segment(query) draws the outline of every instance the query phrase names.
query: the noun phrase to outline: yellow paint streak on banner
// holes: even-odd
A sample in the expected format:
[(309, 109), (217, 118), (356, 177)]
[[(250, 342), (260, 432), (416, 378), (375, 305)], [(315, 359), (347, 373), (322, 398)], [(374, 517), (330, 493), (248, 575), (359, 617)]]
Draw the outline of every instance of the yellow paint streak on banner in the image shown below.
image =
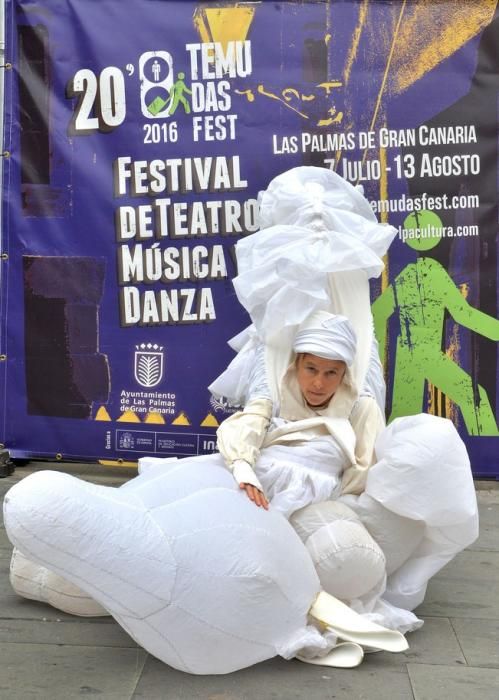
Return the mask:
[(138, 463), (136, 462), (120, 460), (98, 460), (98, 463), (103, 466), (110, 467), (132, 467), (137, 469)]
[[(392, 67), (392, 62), (396, 46), (399, 39), (399, 34), (406, 7), (407, 0), (403, 0), (400, 7), (395, 29), (381, 84), (378, 94), (369, 130), (374, 130), (377, 122), (379, 111), (382, 105), (382, 102), (390, 71)], [(365, 162), (367, 154), (367, 149), (365, 149), (362, 160), (362, 164)]]
[(435, 410), (434, 389), (434, 385), (427, 381), (427, 413), (432, 415), (436, 415)]
[(147, 414), (144, 420), (144, 423), (157, 424), (166, 424), (166, 422), (162, 414), (158, 412), (154, 411), (152, 411)]
[(203, 42), (220, 42), (225, 50), (229, 41), (244, 41), (247, 37), (249, 29), (254, 17), (255, 8), (242, 3), (240, 7), (237, 3), (234, 6), (226, 8), (211, 8), (203, 7), (196, 10), (193, 18), (194, 24)]
[[(380, 185), (379, 196), (380, 200), (388, 200), (388, 180), (386, 166), (387, 168), (387, 157), (386, 148), (380, 148), (379, 155), (381, 170)], [(381, 293), (383, 293), (389, 284), (389, 262), (388, 253), (383, 256), (384, 267), (381, 278)], [(390, 340), (389, 334), (387, 333), (384, 356), (382, 359), (383, 366), (386, 371)], [(388, 212), (384, 211), (380, 213), (380, 218), (382, 223), (388, 223)], [(384, 125), (386, 124), (386, 120), (384, 120)]]
[(349, 50), (347, 56), (343, 73), (343, 79), (344, 85), (348, 83), (354, 62), (356, 58), (361, 36), (365, 25), (368, 11), (369, 3), (370, 0), (363, 0), (359, 8), (359, 14), (358, 21), (353, 34)]
[[(459, 336), (459, 328), (458, 324), (454, 324), (449, 346), (446, 351), (446, 355), (453, 361), (459, 364), (460, 341)], [(456, 404), (449, 398), (445, 395), (443, 395), (445, 400), (445, 416), (455, 423), (457, 422), (457, 417), (458, 413), (456, 409)]]
[(188, 418), (184, 412), (183, 411), (172, 421), (172, 425), (179, 425), (190, 426), (191, 424)]
[(107, 410), (104, 406), (100, 406), (95, 415), (94, 420), (99, 421), (112, 421), (112, 420)]
[[(388, 191), (387, 162), (387, 155), (385, 147), (380, 147), (379, 153), (380, 167), (381, 172), (380, 183), (380, 200), (388, 200)], [(383, 210), (380, 214), (380, 219), (382, 223), (388, 223), (388, 212)], [(383, 126), (386, 126), (386, 121), (384, 121)]]
[[(460, 365), (459, 358), (461, 347), (460, 336), (459, 334), (460, 328), (459, 324), (454, 324), (450, 344), (446, 352), (446, 353), (452, 360)], [(446, 417), (450, 419), (453, 423), (457, 425), (458, 419), (458, 412), (456, 409), (456, 404), (449, 398), (445, 396)], [(461, 294), (466, 301), (469, 293), (469, 286), (466, 282), (459, 285), (459, 289)]]
[(428, 406), (427, 413), (433, 415), (438, 416), (442, 416), (442, 395), (440, 391), (436, 386), (429, 382), (427, 384)]
[(201, 427), (218, 427), (219, 423), (216, 418), (212, 413), (208, 413), (207, 415), (201, 423)]
[(140, 419), (137, 414), (133, 411), (129, 410), (127, 410), (117, 419), (117, 423), (118, 422), (141, 423)]
[[(428, 383), (428, 412), (434, 415), (443, 416), (449, 419), (457, 425), (459, 413), (457, 410), (456, 404), (439, 389), (431, 383)], [(453, 324), (452, 332), (449, 343), (445, 354), (454, 362), (459, 365), (461, 345), (459, 334), (459, 324)], [(459, 284), (459, 290), (465, 300), (469, 293), (469, 286), (467, 283)]]
[(397, 93), (402, 92), (435, 67), (454, 53), (492, 21), (498, 0), (456, 0), (440, 3), (433, 0), (420, 0), (416, 3), (410, 3), (406, 9), (403, 25), (401, 26), (392, 61), (391, 89)]
[(469, 294), (469, 284), (467, 283), (463, 283), (459, 285), (459, 289), (461, 294), (465, 300), (466, 300)]
[[(386, 148), (380, 148), (379, 155), (381, 169), (380, 188), (380, 200), (388, 200), (389, 196), (388, 190), (387, 163), (387, 155)], [(385, 266), (382, 272), (381, 287), (382, 292), (388, 287), (389, 281), (389, 265), (388, 254), (384, 255), (383, 260)], [(388, 218), (388, 212), (383, 210), (380, 214), (380, 219), (382, 223), (389, 223)], [(386, 127), (386, 122), (383, 123)]]

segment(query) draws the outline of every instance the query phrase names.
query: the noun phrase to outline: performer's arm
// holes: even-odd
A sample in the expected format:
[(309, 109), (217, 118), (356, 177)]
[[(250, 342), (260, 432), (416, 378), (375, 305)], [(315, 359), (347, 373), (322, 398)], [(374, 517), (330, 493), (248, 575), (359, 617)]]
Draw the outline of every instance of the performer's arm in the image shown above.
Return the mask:
[(376, 462), (374, 446), (378, 435), (385, 425), (384, 417), (375, 399), (370, 396), (361, 396), (353, 409), (350, 420), (356, 436), (356, 444), (355, 451), (356, 463), (345, 470), (342, 479), (342, 494), (359, 494), (364, 492), (368, 469)]
[(260, 505), (266, 506), (266, 498), (261, 504), (259, 497), (252, 489), (245, 486), (254, 487), (263, 494), (263, 489), (255, 473), (253, 468), (257, 460), (265, 437), (272, 413), (272, 403), (269, 399), (263, 398), (250, 401), (245, 408), (226, 419), (219, 427), (217, 431), (217, 446), (228, 468), (232, 473), (236, 482), (245, 489), (249, 497)]
[(267, 506), (262, 487), (254, 471), (254, 467), (260, 453), (260, 449), (265, 438), (272, 414), (273, 407), (267, 381), (265, 362), (265, 348), (262, 343), (255, 352), (255, 361), (249, 383), (247, 394), (247, 402), (243, 411), (237, 412), (224, 421), (217, 430), (217, 446), (234, 478), (241, 488), (245, 489), (249, 497), (259, 505)]

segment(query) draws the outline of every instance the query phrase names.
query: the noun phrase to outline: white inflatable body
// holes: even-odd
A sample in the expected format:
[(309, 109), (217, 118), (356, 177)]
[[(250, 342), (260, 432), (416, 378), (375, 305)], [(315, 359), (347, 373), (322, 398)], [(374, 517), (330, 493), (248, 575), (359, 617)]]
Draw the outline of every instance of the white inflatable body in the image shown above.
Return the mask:
[[(208, 626), (217, 618), (220, 627), (224, 612), (246, 629), (237, 610), (234, 614), (228, 601), (240, 595), (254, 606), (253, 616), (260, 617), (258, 599), (245, 588), (247, 579), (239, 578), (235, 593), (221, 585), (227, 571), (245, 570), (245, 577), (264, 570), (265, 556), (280, 567), (271, 575), (293, 600), (302, 596), (299, 581), (307, 580), (302, 604), (307, 611), (314, 594), (322, 587), (374, 622), (405, 632), (421, 624), (411, 612), (423, 599), (429, 579), (478, 535), (477, 505), (468, 458), (463, 444), (450, 421), (423, 414), (394, 421), (380, 436), (377, 448), (380, 461), (370, 469), (365, 492), (359, 496), (344, 496), (337, 502), (318, 503), (296, 512), (290, 520), (297, 533), (278, 512), (260, 510), (239, 491), (219, 455), (169, 461), (153, 458), (141, 459), (141, 475), (118, 489), (95, 486), (58, 473), (46, 472), (29, 477), (8, 492), (5, 504), (7, 535), (24, 556), (13, 557), (13, 585), (19, 593), (76, 614), (99, 615), (107, 610), (150, 652), (177, 668), (181, 668), (159, 631), (173, 615), (166, 596), (158, 603), (171, 572), (170, 541), (177, 540), (180, 526), (210, 533), (205, 543), (183, 534), (182, 567), (203, 585), (195, 589), (191, 599)], [(334, 642), (305, 625), (303, 616), (287, 648), (282, 636), (274, 637), (274, 653), (287, 657), (306, 648), (308, 655), (323, 654)], [(256, 641), (248, 657), (243, 644), (235, 662), (241, 667), (261, 659)], [(266, 549), (254, 541), (249, 549), (245, 539), (255, 530), (262, 535), (262, 526), (276, 528), (265, 535)], [(188, 614), (182, 626), (196, 636), (202, 623)], [(274, 636), (279, 607), (270, 616), (261, 614)], [(205, 665), (189, 665), (198, 672), (217, 673), (210, 657)], [(269, 591), (258, 596), (271, 598), (277, 593), (269, 581)], [(221, 666), (227, 669), (233, 648)], [(214, 573), (224, 554), (224, 568)], [(197, 653), (205, 657), (201, 641)], [(258, 640), (266, 639), (258, 627)], [(290, 630), (284, 625), (279, 634)]]
[[(26, 556), (79, 587), (111, 613), (127, 632), (150, 653), (177, 669), (196, 674), (221, 674), (240, 669), (277, 655), (290, 658), (300, 652), (314, 656), (327, 651), (336, 643), (335, 635), (323, 636), (306, 618), (314, 605), (328, 617), (328, 602), (320, 594), (320, 584), (306, 548), (281, 513), (256, 508), (236, 486), (216, 454), (201, 465), (198, 459), (170, 462), (168, 469), (149, 470), (119, 489), (93, 485), (65, 474), (47, 471), (31, 475), (12, 488), (5, 497), (4, 511), (6, 531), (13, 544)], [(333, 599), (333, 631), (352, 642), (364, 642), (397, 652), (408, 648), (403, 636), (367, 623)]]

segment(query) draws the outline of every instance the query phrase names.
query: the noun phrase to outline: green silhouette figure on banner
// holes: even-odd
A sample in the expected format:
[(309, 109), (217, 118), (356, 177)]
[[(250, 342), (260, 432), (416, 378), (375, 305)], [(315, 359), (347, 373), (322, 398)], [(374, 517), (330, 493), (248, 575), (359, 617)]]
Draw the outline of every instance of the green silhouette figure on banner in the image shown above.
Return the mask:
[[(399, 312), (400, 332), (397, 340), (390, 421), (399, 416), (414, 415), (422, 411), (426, 381), (431, 382), (459, 407), (470, 435), (499, 436), (496, 419), (484, 388), (476, 384), (462, 368), (442, 351), (442, 344), (446, 309), (457, 323), (494, 341), (499, 341), (499, 321), (468, 304), (443, 266), (433, 258), (420, 256), (415, 263), (408, 264), (376, 300), (372, 306), (376, 332), (382, 361), (385, 357), (387, 321), (394, 312)], [(405, 241), (412, 249), (423, 251), (432, 249), (440, 242), (442, 221), (431, 211), (422, 211), (408, 215), (403, 226), (416, 234)]]
[(190, 105), (184, 94), (185, 93), (192, 95), (192, 91), (188, 89), (184, 81), (185, 73), (181, 71), (177, 74), (177, 78), (170, 91), (171, 106), (169, 112), (170, 116), (174, 114), (180, 102), (181, 103), (186, 114), (190, 114)]

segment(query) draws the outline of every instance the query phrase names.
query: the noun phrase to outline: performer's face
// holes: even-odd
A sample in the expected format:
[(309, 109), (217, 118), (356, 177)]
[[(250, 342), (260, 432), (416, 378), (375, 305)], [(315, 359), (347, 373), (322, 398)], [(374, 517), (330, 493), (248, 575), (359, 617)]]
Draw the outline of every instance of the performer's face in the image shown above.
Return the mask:
[(326, 405), (331, 399), (341, 383), (344, 377), (346, 369), (346, 365), (344, 361), (326, 359), (310, 354), (300, 354), (297, 359), (296, 370), (298, 383), (303, 396), (309, 406), (316, 407)]

